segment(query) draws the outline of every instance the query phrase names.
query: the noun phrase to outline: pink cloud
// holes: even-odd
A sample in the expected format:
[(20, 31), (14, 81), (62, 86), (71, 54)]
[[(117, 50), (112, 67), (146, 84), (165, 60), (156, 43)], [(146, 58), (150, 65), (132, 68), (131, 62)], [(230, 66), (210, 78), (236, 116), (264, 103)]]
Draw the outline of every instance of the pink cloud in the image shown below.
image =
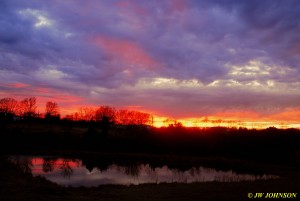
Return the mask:
[(133, 42), (125, 40), (109, 38), (109, 37), (98, 36), (93, 39), (94, 43), (101, 48), (103, 48), (108, 54), (112, 56), (112, 58), (120, 59), (122, 63), (129, 65), (138, 65), (143, 68), (146, 69), (153, 69), (157, 67), (158, 63), (147, 54), (140, 46)]
[(30, 85), (23, 83), (17, 82), (15, 83), (1, 84), (2, 86), (12, 88), (24, 88)]
[(174, 0), (170, 1), (172, 2), (171, 6), (173, 11), (176, 11), (181, 12), (185, 10), (187, 6), (186, 4), (186, 0)]

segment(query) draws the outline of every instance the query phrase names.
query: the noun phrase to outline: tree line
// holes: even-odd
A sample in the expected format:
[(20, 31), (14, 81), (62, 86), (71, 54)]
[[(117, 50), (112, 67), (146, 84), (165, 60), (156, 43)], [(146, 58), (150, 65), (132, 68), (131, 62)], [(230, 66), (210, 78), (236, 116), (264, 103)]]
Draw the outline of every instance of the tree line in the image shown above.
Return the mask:
[[(132, 125), (153, 125), (153, 117), (151, 114), (143, 112), (130, 110), (118, 110), (113, 107), (109, 106), (100, 106), (96, 108), (92, 107), (80, 107), (78, 111), (71, 114), (68, 114), (62, 119), (70, 121), (99, 122), (109, 125), (109, 124)], [(61, 118), (60, 109), (57, 103), (50, 101), (46, 102), (45, 107), (45, 112), (41, 114), (37, 110), (37, 101), (36, 97), (29, 97), (22, 100), (18, 101), (13, 98), (4, 98), (0, 99), (0, 119), (4, 120), (25, 119), (43, 118), (47, 120), (60, 120)]]
[(36, 117), (38, 117), (38, 113), (36, 111), (37, 108), (36, 103), (36, 99), (35, 97), (31, 97), (29, 98), (24, 98), (23, 100), (19, 101), (16, 100), (12, 98), (4, 98), (0, 99), (0, 116), (3, 118), (9, 119), (17, 116), (25, 118)]

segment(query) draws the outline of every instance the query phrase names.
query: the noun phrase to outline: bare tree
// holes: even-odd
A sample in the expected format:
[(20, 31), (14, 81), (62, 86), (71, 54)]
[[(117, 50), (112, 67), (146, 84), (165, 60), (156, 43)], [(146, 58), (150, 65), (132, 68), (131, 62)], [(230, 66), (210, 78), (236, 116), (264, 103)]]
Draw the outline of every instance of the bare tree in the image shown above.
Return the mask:
[(15, 115), (16, 113), (18, 103), (19, 102), (12, 98), (4, 98), (0, 100), (0, 113), (2, 113), (4, 115)]
[(167, 119), (162, 122), (166, 125), (168, 125), (168, 127), (182, 128), (183, 126), (182, 122), (178, 121), (174, 119)]
[(135, 114), (135, 116), (136, 124), (141, 125), (150, 123), (151, 119), (150, 117), (152, 116), (148, 113), (140, 112), (136, 111)]
[(101, 106), (96, 110), (95, 115), (95, 117), (96, 121), (103, 121), (104, 118), (105, 120), (105, 118), (109, 120), (109, 122), (113, 123), (114, 121), (115, 123), (116, 115), (116, 110), (113, 108), (109, 106)]
[(79, 114), (78, 112), (80, 120), (87, 121), (93, 121), (95, 117), (95, 109), (91, 107), (80, 107), (79, 110)]
[(100, 122), (100, 124), (102, 131), (102, 132), (105, 137), (108, 133), (108, 131), (112, 124), (114, 124), (116, 119), (116, 110), (114, 108), (107, 106), (101, 106), (96, 110), (95, 117), (96, 121)]
[(125, 125), (129, 125), (130, 123), (130, 117), (129, 119), (130, 114), (129, 116), (130, 111), (128, 110), (120, 110), (116, 112), (116, 122), (119, 124)]
[(46, 104), (45, 114), (45, 118), (50, 119), (59, 119), (59, 117), (60, 117), (58, 104), (54, 102), (48, 101)]
[(151, 124), (152, 120), (152, 116), (148, 113), (141, 112), (137, 111), (123, 110), (119, 110), (116, 114), (116, 122), (120, 124), (127, 125), (138, 125)]
[(21, 101), (19, 105), (20, 114), (24, 117), (35, 117), (36, 113), (37, 106), (36, 105), (36, 98), (34, 97), (29, 97), (31, 98), (26, 98)]
[(16, 115), (16, 111), (18, 102), (15, 99), (11, 98), (4, 98), (0, 100), (0, 124), (3, 120), (3, 122), (10, 121), (12, 121), (15, 115)]

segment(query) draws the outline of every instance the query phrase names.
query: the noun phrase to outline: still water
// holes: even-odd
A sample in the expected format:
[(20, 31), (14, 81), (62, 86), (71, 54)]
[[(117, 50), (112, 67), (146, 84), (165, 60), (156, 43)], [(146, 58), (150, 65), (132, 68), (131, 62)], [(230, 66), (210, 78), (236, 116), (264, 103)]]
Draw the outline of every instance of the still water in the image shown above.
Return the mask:
[(181, 170), (174, 168), (170, 168), (166, 165), (159, 167), (153, 167), (148, 164), (121, 165), (113, 164), (107, 164), (94, 167), (84, 163), (83, 160), (62, 158), (17, 156), (18, 157), (11, 157), (10, 160), (19, 167), (21, 171), (30, 173), (34, 176), (41, 176), (53, 182), (63, 186), (68, 186), (77, 187), (82, 186), (89, 187), (109, 184), (124, 185), (136, 185), (148, 183), (182, 183), (205, 182), (210, 182), (214, 181), (219, 182), (232, 182), (249, 181), (273, 179), (279, 178), (278, 176), (262, 174), (263, 175), (243, 174), (238, 174), (233, 171), (220, 171), (215, 169), (202, 167), (192, 167), (186, 170)]

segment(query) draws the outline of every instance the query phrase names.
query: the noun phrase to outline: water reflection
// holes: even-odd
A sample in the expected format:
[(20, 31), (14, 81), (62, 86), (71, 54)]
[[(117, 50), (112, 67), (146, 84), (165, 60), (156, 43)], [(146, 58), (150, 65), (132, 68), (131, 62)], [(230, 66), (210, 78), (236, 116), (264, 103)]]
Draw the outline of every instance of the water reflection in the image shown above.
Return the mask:
[(231, 182), (250, 181), (272, 179), (278, 178), (278, 176), (268, 175), (238, 174), (232, 171), (219, 171), (214, 169), (201, 167), (193, 167), (187, 170), (179, 170), (175, 168), (168, 168), (168, 166), (156, 167), (152, 167), (148, 164), (138, 164), (122, 165), (103, 163), (98, 166), (88, 165), (84, 161), (76, 159), (55, 158), (47, 157), (43, 158), (39, 157), (11, 157), (11, 160), (24, 172), (31, 172), (33, 176), (40, 175), (51, 181), (64, 186), (72, 186), (76, 187), (80, 186), (84, 186), (88, 187), (108, 184), (129, 185), (135, 185), (147, 183), (175, 183), (210, 182), (214, 181), (221, 182)]

